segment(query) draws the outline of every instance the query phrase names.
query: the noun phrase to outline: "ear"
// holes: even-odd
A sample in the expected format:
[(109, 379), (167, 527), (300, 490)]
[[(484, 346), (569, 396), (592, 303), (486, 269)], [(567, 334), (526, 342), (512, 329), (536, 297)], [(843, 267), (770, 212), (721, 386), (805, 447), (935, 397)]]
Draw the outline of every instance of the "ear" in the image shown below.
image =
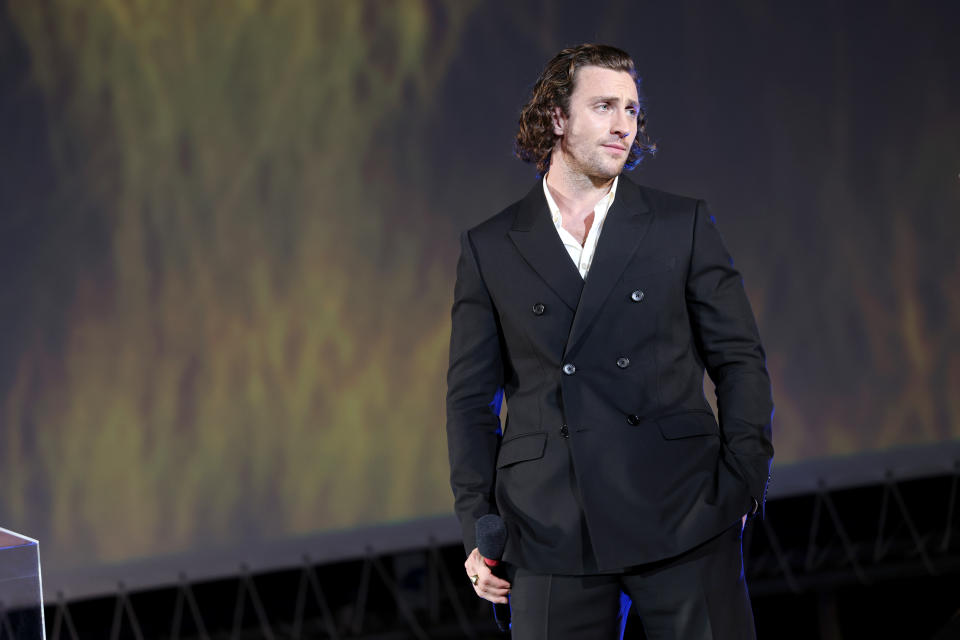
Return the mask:
[(567, 120), (559, 106), (555, 106), (553, 110), (552, 118), (553, 130), (554, 134), (558, 136), (563, 136), (565, 125)]

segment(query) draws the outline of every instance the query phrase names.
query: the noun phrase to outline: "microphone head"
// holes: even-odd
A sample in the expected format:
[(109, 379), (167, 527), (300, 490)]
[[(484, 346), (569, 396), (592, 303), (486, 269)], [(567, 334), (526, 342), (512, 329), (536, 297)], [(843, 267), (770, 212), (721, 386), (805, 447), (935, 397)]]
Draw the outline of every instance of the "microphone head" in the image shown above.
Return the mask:
[(477, 546), (481, 556), (493, 560), (500, 560), (506, 547), (507, 531), (504, 522), (500, 516), (495, 514), (487, 514), (478, 519), (475, 526)]

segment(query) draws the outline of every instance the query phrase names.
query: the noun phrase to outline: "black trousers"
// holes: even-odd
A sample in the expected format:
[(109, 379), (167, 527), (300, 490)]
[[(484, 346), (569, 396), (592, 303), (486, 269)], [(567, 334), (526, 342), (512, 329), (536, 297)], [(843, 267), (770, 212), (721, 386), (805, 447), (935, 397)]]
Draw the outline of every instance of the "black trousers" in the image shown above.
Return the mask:
[(755, 636), (752, 610), (743, 573), (741, 543), (741, 523), (737, 523), (723, 533), (676, 557), (627, 569), (620, 573), (579, 576), (536, 574), (518, 567), (513, 575), (511, 593), (512, 637), (521, 640), (610, 640), (621, 637), (618, 622), (621, 589), (633, 600), (631, 615), (638, 614), (648, 640), (754, 640)]

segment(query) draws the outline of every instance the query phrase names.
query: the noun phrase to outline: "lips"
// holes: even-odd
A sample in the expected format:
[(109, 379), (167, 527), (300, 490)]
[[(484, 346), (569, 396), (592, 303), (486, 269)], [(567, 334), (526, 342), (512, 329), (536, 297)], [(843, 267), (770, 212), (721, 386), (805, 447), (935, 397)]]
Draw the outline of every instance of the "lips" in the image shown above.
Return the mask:
[(608, 149), (615, 150), (621, 152), (626, 151), (626, 147), (623, 146), (618, 144), (604, 144), (603, 146)]

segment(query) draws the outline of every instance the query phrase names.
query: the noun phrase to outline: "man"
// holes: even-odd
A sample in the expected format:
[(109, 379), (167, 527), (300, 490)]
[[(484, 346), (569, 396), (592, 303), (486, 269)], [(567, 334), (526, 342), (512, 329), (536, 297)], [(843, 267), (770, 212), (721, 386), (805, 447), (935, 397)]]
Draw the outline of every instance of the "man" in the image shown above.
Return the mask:
[[(463, 527), (467, 574), (479, 596), (498, 604), (510, 600), (515, 638), (614, 638), (620, 590), (630, 595), (649, 639), (754, 638), (752, 613), (742, 571), (740, 537), (745, 516), (763, 505), (772, 455), (771, 430), (772, 401), (764, 354), (742, 283), (703, 202), (638, 186), (619, 175), (655, 148), (647, 138), (635, 67), (628, 54), (613, 47), (589, 44), (561, 51), (542, 73), (521, 115), (516, 154), (544, 174), (526, 197), (463, 235), (454, 297), (447, 402), (447, 433), (456, 511)], [(509, 531), (504, 559), (512, 569), (508, 581), (493, 575), (480, 558), (473, 535), (477, 518), (499, 512)], [(702, 393), (704, 367), (717, 387), (719, 425)], [(497, 402), (502, 390), (508, 401), (507, 421), (501, 436)]]

